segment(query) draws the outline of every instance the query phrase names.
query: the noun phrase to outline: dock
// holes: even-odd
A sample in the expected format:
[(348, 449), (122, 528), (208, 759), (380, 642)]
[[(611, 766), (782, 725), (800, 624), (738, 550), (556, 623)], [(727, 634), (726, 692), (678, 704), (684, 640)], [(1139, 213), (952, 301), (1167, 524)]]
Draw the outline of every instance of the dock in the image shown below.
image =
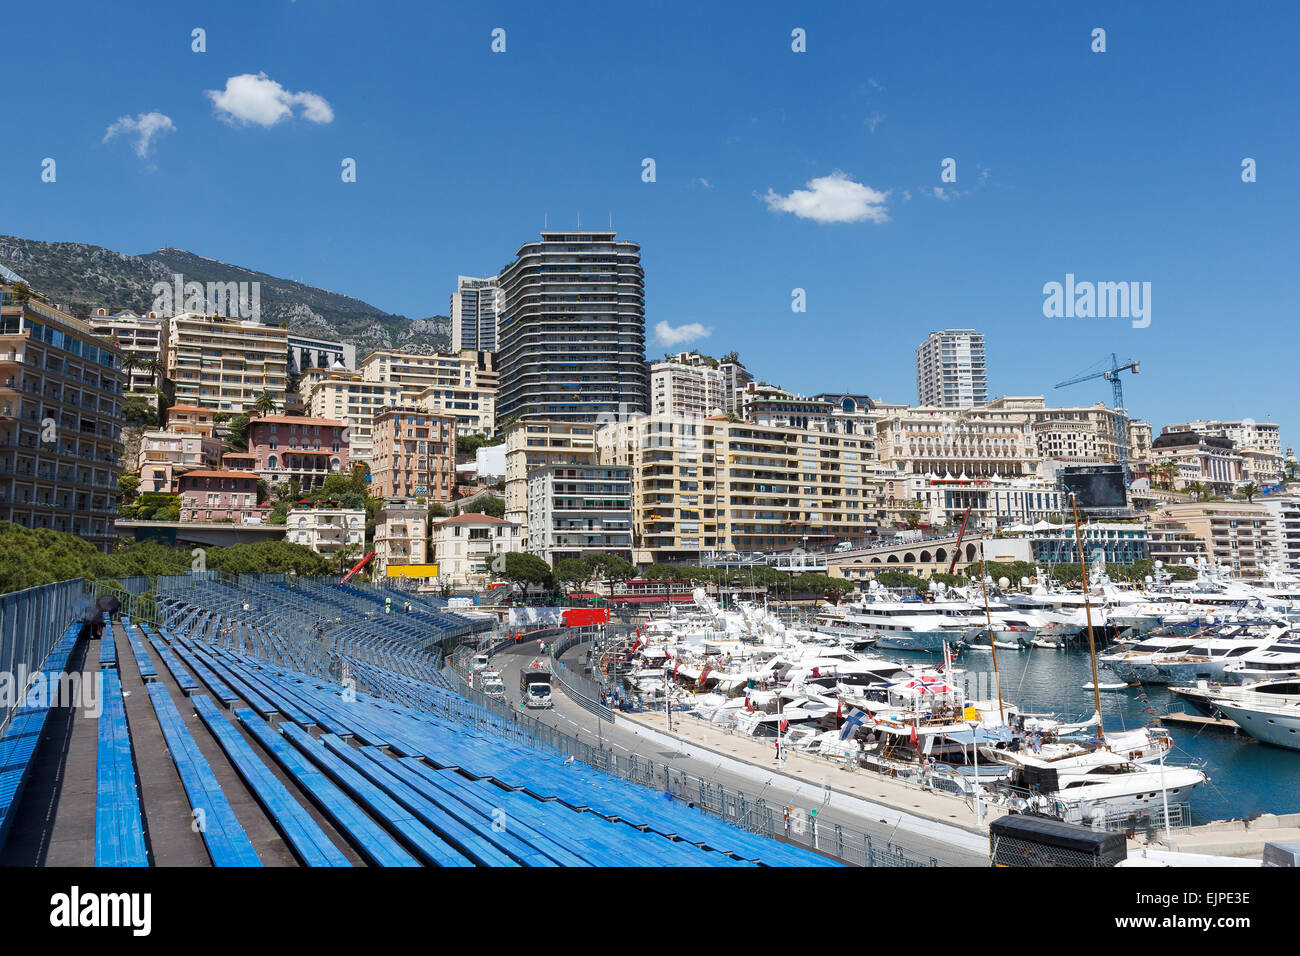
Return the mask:
[(1183, 712), (1176, 712), (1165, 715), (1159, 719), (1164, 722), (1194, 727), (1198, 729), (1212, 729), (1230, 732), (1237, 732), (1242, 728), (1229, 718), (1214, 718), (1196, 714), (1190, 714)]

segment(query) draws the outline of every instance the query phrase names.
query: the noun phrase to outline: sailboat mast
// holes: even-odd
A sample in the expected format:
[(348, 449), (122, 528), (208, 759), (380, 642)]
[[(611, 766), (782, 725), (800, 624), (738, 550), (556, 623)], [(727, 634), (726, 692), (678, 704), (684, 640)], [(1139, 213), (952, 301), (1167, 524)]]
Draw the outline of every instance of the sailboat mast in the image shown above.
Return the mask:
[(997, 662), (996, 645), (994, 634), (991, 623), (991, 615), (987, 592), (987, 576), (984, 546), (984, 541), (982, 537), (980, 542), (981, 554), (981, 581), (983, 592), (983, 597), (986, 613), (986, 623), (993, 663), (998, 699), (1000, 720), (1005, 724), (1005, 719), (1000, 680), (1000, 674)]
[(1104, 740), (1104, 731), (1101, 712), (1099, 682), (1093, 625), (1090, 606), (1087, 564), (1080, 531), (1077, 500), (1073, 491), (1069, 495), (1072, 504), (1076, 538), (1076, 545), (1080, 561), (1083, 591), (1088, 629), (1088, 635), (1096, 712), (1098, 716), (1098, 740)]

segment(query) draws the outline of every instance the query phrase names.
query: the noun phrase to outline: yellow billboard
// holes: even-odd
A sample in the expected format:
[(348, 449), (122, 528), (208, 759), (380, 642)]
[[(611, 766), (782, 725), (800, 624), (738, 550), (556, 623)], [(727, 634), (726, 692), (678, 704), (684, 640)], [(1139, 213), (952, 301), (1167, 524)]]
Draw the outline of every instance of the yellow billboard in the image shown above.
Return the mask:
[(438, 564), (391, 564), (386, 567), (386, 577), (416, 577), (421, 578), (438, 577)]

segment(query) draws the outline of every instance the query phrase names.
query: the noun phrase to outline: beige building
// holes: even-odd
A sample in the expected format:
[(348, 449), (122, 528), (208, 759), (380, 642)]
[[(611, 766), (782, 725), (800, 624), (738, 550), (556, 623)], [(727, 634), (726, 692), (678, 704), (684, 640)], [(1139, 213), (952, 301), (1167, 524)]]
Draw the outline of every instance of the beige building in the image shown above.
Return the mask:
[(876, 446), (880, 462), (896, 475), (931, 474), (956, 477), (1016, 477), (1037, 473), (1038, 457), (1034, 450), (1031, 426), (1027, 414), (1019, 408), (976, 408), (964, 409), (878, 405), (877, 439)]
[(373, 420), (375, 415), (387, 408), (414, 405), (417, 392), (397, 384), (366, 380), (356, 373), (313, 369), (305, 372), (299, 383), (307, 416), (339, 420), (348, 427), (351, 460), (370, 463), (373, 452)]
[(101, 550), (110, 550), (117, 538), (115, 527), (123, 447), (120, 436), (124, 380), (121, 352), (93, 332), (90, 326), (42, 301), (35, 293), (21, 302), (12, 285), (0, 284), (0, 519), (30, 528), (47, 528), (75, 534)]
[(730, 422), (721, 417), (702, 421), (651, 415), (635, 422), (603, 426), (596, 442), (601, 463), (624, 465), (631, 469), (634, 561), (697, 560), (703, 553), (721, 551), (768, 551), (827, 544), (838, 539), (865, 536), (879, 527), (882, 515), (876, 469), (861, 437), (800, 429)]
[(428, 510), (427, 505), (411, 498), (396, 498), (386, 501), (377, 513), (373, 545), (375, 556), (373, 560), (376, 576), (386, 577), (389, 565), (427, 564)]
[(540, 419), (529, 419), (516, 422), (507, 429), (505, 443), (505, 518), (526, 529), (528, 519), (528, 477), (535, 470), (549, 465), (590, 464), (596, 462), (595, 425)]
[(176, 433), (200, 435), (206, 437), (214, 436), (216, 429), (216, 413), (211, 409), (192, 405), (178, 404), (168, 408), (166, 414), (166, 430)]
[(197, 434), (165, 430), (146, 430), (141, 433), (137, 460), (134, 464), (136, 473), (140, 476), (139, 493), (153, 492), (176, 493), (178, 475), (196, 468), (216, 469), (221, 459), (223, 443), (217, 439)]
[(239, 414), (249, 409), (263, 392), (269, 393), (282, 408), (286, 398), (288, 330), (254, 321), (208, 316), (184, 311), (168, 320), (167, 375), (174, 383), (176, 403), (198, 406), (232, 414)]
[(448, 415), (436, 414), (408, 406), (384, 410), (375, 417), (373, 425), (373, 451), (371, 465), (371, 495), (384, 498), (420, 498), (433, 501), (450, 501), (455, 495), (456, 478), (455, 463), (456, 420)]
[(522, 550), (522, 529), (518, 524), (484, 514), (470, 513), (444, 519), (433, 524), (431, 537), (435, 561), (439, 568), (439, 581), (454, 587), (481, 586), (499, 578), (499, 570), (493, 567), (495, 557), (509, 552)]
[(495, 428), (495, 403), (499, 378), (491, 352), (466, 350), (458, 353), (417, 354), (397, 351), (378, 351), (370, 353), (361, 363), (360, 374), (365, 381), (395, 385), (414, 394), (416, 403), (427, 411), (456, 416), (458, 435), (482, 434), (490, 435)]
[(1152, 516), (1152, 524), (1161, 523), (1164, 532), (1181, 530), (1199, 540), (1208, 559), (1225, 567), (1234, 577), (1259, 578), (1265, 576), (1268, 564), (1284, 559), (1277, 546), (1281, 538), (1277, 525), (1278, 517), (1262, 502), (1224, 502), (1177, 503), (1161, 505)]

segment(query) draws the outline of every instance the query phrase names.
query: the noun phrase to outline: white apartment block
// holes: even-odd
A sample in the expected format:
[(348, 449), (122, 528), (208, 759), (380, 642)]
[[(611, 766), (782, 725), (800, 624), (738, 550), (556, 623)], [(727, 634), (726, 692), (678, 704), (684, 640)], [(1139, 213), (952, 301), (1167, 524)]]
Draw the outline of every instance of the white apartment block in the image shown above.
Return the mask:
[(650, 376), (651, 398), (651, 413), (698, 418), (727, 414), (726, 384), (723, 373), (717, 362), (699, 354), (682, 352), (670, 359), (651, 364)]
[(359, 558), (364, 546), (366, 518), (364, 509), (314, 507), (293, 509), (287, 514), (285, 538), (287, 542), (303, 545), (324, 556), (335, 555), (349, 550)]
[(1300, 574), (1300, 498), (1290, 497), (1269, 497), (1258, 499), (1274, 522), (1275, 544), (1274, 549), (1275, 559), (1281, 566), (1281, 570), (1294, 574)]
[(184, 311), (168, 319), (167, 376), (174, 382), (176, 403), (198, 406), (237, 415), (251, 407), (264, 391), (282, 405), (286, 398), (288, 330), (255, 321), (213, 317)]
[[(155, 387), (163, 386), (166, 373), (167, 320), (157, 312), (137, 313), (127, 310), (111, 314), (103, 307), (96, 309), (88, 320), (93, 332), (110, 340), (123, 352), (136, 357), (137, 366), (128, 371), (125, 392), (129, 394), (145, 395), (156, 401)], [(145, 363), (156, 363), (156, 371)]]
[(988, 403), (988, 394), (984, 339), (983, 334), (970, 329), (934, 331), (916, 350), (918, 405), (951, 408), (960, 408), (984, 405)]
[(587, 553), (600, 552), (618, 555), (628, 560), (632, 558), (631, 483), (630, 469), (624, 466), (590, 464), (586, 465), (556, 465), (533, 470), (528, 477), (528, 551), (553, 565), (567, 558), (577, 558)]
[(288, 372), (293, 375), (300, 375), (310, 369), (316, 369), (334, 371), (352, 371), (356, 369), (356, 345), (339, 341), (316, 338), (298, 333), (290, 332), (288, 336)]
[(535, 470), (549, 465), (566, 464), (591, 464), (596, 462), (595, 425), (551, 420), (528, 419), (515, 422), (506, 432), (505, 449), (505, 518), (527, 529), (528, 476)]

